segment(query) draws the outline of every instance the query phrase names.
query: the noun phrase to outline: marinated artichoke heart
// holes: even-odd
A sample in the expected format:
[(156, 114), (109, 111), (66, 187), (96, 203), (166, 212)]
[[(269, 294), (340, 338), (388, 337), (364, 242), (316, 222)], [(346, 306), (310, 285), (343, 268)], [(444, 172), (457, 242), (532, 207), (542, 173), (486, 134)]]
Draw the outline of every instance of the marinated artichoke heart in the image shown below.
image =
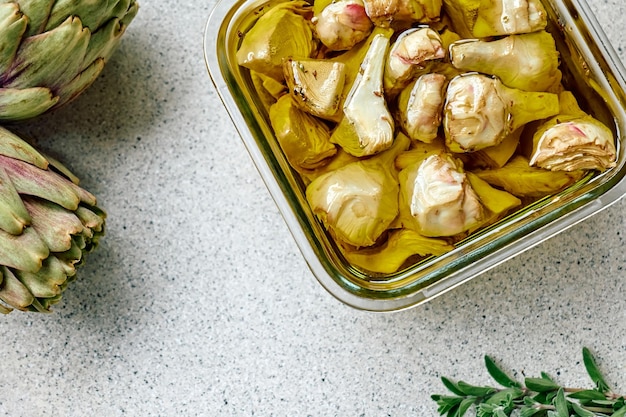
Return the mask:
[(241, 44), (236, 54), (238, 64), (249, 69), (266, 75), (278, 80), (283, 80), (283, 60), (290, 58), (309, 58), (316, 49), (317, 45), (314, 39), (311, 24), (307, 17), (311, 12), (311, 8), (306, 1), (297, 0), (278, 4), (268, 9), (257, 21), (254, 25), (244, 36)]
[(482, 222), (477, 224), (470, 232), (480, 228), (485, 227), (496, 222), (512, 210), (518, 207), (522, 204), (521, 200), (509, 192), (494, 188), (490, 184), (471, 172), (467, 172), (467, 176), (472, 188), (478, 196), (485, 209), (486, 214)]
[(306, 198), (313, 212), (337, 240), (356, 247), (365, 247), (374, 245), (398, 214), (398, 193), (399, 187), (397, 177), (393, 168), (393, 161), (398, 154), (408, 148), (409, 140), (397, 139), (392, 148), (374, 157), (348, 164), (340, 168), (317, 177), (306, 187)]
[(559, 110), (558, 95), (544, 92), (529, 92), (507, 87), (498, 79), (484, 75), (472, 73), (456, 77), (448, 84), (443, 124), (446, 138), (446, 144), (452, 152), (470, 152), (497, 145), (503, 141), (505, 137), (515, 130), (534, 120), (544, 119), (558, 114)]
[(400, 95), (398, 102), (398, 106), (400, 123), (405, 133), (413, 140), (429, 143), (438, 137), (438, 133), (442, 120), (442, 112), (444, 103), (445, 89), (447, 80), (445, 76), (437, 73), (430, 73), (418, 77), (412, 86), (407, 87)]
[(427, 23), (439, 21), (441, 13), (442, 0), (364, 0), (366, 12), (369, 17), (375, 25), (385, 27), (393, 25), (401, 27), (407, 27), (414, 23)]
[(285, 61), (284, 66), (285, 79), (289, 90), (296, 104), (305, 111), (317, 117), (329, 119), (338, 113), (345, 81), (345, 64), (318, 59), (290, 59)]
[(561, 73), (559, 69), (559, 54), (556, 48), (554, 39), (547, 31), (540, 31), (528, 34), (512, 35), (494, 41), (478, 40), (464, 40), (453, 43), (450, 47), (450, 58), (453, 65), (460, 70), (469, 71), (475, 71), (496, 76), (508, 87), (529, 91), (549, 91), (559, 85), (561, 80)]
[(452, 21), (455, 29), (463, 38), (482, 38), (535, 32), (547, 28), (547, 14), (540, 0), (444, 0), (444, 9)]
[(436, 154), (427, 157), (424, 161), (418, 164), (411, 165), (400, 173), (400, 181), (402, 200), (409, 205), (410, 214), (415, 221), (413, 225), (418, 233), (432, 237), (454, 236), (465, 232), (483, 221), (485, 217), (484, 207), (471, 186), (457, 159), (447, 154)]
[(473, 171), (473, 173), (493, 186), (503, 189), (516, 196), (522, 198), (526, 197), (533, 198), (543, 197), (560, 191), (579, 180), (585, 175), (585, 171), (552, 171), (541, 168), (530, 166), (528, 159), (521, 155), (515, 155), (510, 161), (501, 168), (480, 170)]
[(391, 47), (385, 66), (383, 86), (387, 95), (394, 95), (408, 84), (420, 70), (424, 70), (429, 61), (444, 59), (446, 55), (440, 35), (432, 29), (423, 27), (408, 29), (401, 33)]
[(450, 251), (455, 248), (447, 240), (439, 238), (425, 237), (410, 229), (399, 229), (390, 231), (387, 239), (380, 245), (374, 247), (362, 248), (357, 250), (350, 248), (342, 247), (342, 251), (347, 260), (353, 265), (364, 270), (377, 273), (389, 274), (396, 272), (406, 263), (408, 259), (414, 256), (424, 257), (433, 255), (436, 256), (442, 255)]
[(557, 120), (547, 122), (535, 133), (533, 141), (534, 145), (533, 153), (528, 164), (554, 171), (594, 170), (603, 171), (616, 165), (616, 150), (614, 137), (610, 129), (602, 123), (590, 116), (584, 116), (561, 122)]
[(389, 38), (383, 34), (379, 34), (374, 37), (362, 64), (361, 69), (344, 103), (343, 108), (344, 117), (332, 134), (331, 141), (338, 144), (350, 154), (360, 157), (373, 155), (391, 147), (393, 142), (395, 125), (384, 96), (382, 83), (385, 59), (389, 45)]
[(324, 7), (321, 12), (315, 15), (312, 20), (316, 34), (322, 44), (332, 51), (348, 50), (366, 38), (371, 33), (373, 25), (366, 13), (364, 5), (361, 0), (340, 0), (331, 3)]
[(296, 171), (300, 172), (317, 168), (327, 163), (327, 159), (336, 154), (336, 146), (330, 142), (330, 132), (327, 126), (318, 119), (298, 108), (290, 95), (283, 95), (275, 104), (271, 106), (269, 111), (270, 121), (278, 142), (288, 162)]

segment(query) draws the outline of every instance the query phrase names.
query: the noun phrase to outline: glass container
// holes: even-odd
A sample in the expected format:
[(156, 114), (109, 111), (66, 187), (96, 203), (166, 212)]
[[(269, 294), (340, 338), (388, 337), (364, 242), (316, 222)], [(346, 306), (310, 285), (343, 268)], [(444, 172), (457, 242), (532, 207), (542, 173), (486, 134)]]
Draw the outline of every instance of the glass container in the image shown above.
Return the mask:
[(297, 174), (290, 168), (273, 134), (268, 117), (255, 93), (247, 70), (238, 66), (235, 55), (243, 33), (251, 27), (267, 5), (272, 4), (266, 0), (219, 0), (209, 16), (204, 35), (205, 60), (210, 77), (240, 136), (314, 276), (328, 292), (342, 302), (355, 308), (372, 311), (394, 311), (416, 306), (458, 286), (497, 265), (563, 231), (614, 203), (626, 193), (626, 87), (624, 67), (599, 25), (588, 4), (583, 0), (547, 0), (543, 2), (549, 16), (548, 31), (554, 36), (561, 58), (561, 68), (569, 89), (573, 89), (583, 109), (609, 126), (617, 139), (617, 166), (600, 174), (589, 175), (561, 192), (541, 199), (517, 211), (489, 227), (471, 235), (456, 245), (454, 250), (443, 255), (429, 258), (393, 274), (377, 274), (365, 273), (347, 263), (326, 231), (310, 210), (305, 197), (305, 187)]

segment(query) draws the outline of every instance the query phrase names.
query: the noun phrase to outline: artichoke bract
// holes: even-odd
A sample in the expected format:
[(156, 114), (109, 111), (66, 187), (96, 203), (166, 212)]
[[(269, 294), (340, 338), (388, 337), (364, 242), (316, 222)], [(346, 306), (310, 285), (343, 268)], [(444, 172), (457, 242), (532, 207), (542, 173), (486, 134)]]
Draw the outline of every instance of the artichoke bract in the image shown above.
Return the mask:
[(58, 162), (41, 154), (21, 138), (4, 128), (0, 128), (0, 313), (8, 313), (14, 309), (28, 311), (49, 312), (51, 305), (59, 302), (69, 282), (75, 279), (77, 267), (83, 263), (85, 255), (94, 250), (104, 232), (106, 214), (97, 206), (96, 197), (79, 186), (77, 178)]
[(32, 118), (70, 102), (93, 83), (118, 45), (126, 29), (138, 11), (138, 3), (132, 0), (123, 0), (102, 2), (59, 0), (38, 1), (18, 0), (0, 2), (0, 121), (18, 121)]

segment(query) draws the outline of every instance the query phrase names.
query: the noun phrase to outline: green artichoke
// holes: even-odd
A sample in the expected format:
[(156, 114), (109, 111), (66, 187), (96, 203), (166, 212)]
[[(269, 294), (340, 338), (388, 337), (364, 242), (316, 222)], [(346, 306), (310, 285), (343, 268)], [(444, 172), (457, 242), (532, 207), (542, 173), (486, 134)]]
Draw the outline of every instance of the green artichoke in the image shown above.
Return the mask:
[(102, 1), (90, 0), (22, 0), (12, 1), (0, 0), (0, 121), (15, 121), (29, 119), (68, 103), (93, 83), (116, 48), (129, 23), (133, 20), (138, 10), (138, 4), (133, 0)]
[(96, 199), (92, 194), (78, 186), (78, 179), (58, 162), (41, 154), (19, 137), (6, 129), (0, 127), (0, 313), (8, 313), (13, 310), (49, 312), (50, 306), (60, 301), (63, 292), (76, 275), (76, 268), (83, 263), (85, 254), (93, 250), (104, 233), (105, 213), (96, 206)]

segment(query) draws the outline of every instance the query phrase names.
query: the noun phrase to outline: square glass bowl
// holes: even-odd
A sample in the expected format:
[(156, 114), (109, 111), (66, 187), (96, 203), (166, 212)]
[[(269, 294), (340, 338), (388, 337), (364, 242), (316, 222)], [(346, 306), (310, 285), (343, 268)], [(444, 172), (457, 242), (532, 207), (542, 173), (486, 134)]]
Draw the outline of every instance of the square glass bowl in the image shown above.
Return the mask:
[(549, 16), (549, 30), (555, 38), (561, 56), (562, 70), (569, 89), (574, 90), (582, 108), (611, 128), (617, 140), (617, 166), (600, 174), (588, 176), (559, 193), (539, 200), (456, 244), (455, 249), (443, 255), (429, 258), (396, 273), (385, 275), (373, 275), (362, 272), (347, 263), (328, 234), (309, 208), (305, 195), (305, 186), (287, 162), (272, 132), (268, 116), (255, 93), (247, 70), (238, 66), (235, 55), (242, 36), (254, 23), (266, 6), (278, 0), (218, 0), (208, 19), (204, 35), (204, 49), (207, 68), (216, 89), (261, 176), (275, 201), (310, 269), (321, 285), (337, 299), (355, 308), (372, 311), (393, 311), (415, 306), (467, 281), (596, 213), (620, 199), (626, 192), (626, 87), (624, 67), (584, 0), (543, 0)]

